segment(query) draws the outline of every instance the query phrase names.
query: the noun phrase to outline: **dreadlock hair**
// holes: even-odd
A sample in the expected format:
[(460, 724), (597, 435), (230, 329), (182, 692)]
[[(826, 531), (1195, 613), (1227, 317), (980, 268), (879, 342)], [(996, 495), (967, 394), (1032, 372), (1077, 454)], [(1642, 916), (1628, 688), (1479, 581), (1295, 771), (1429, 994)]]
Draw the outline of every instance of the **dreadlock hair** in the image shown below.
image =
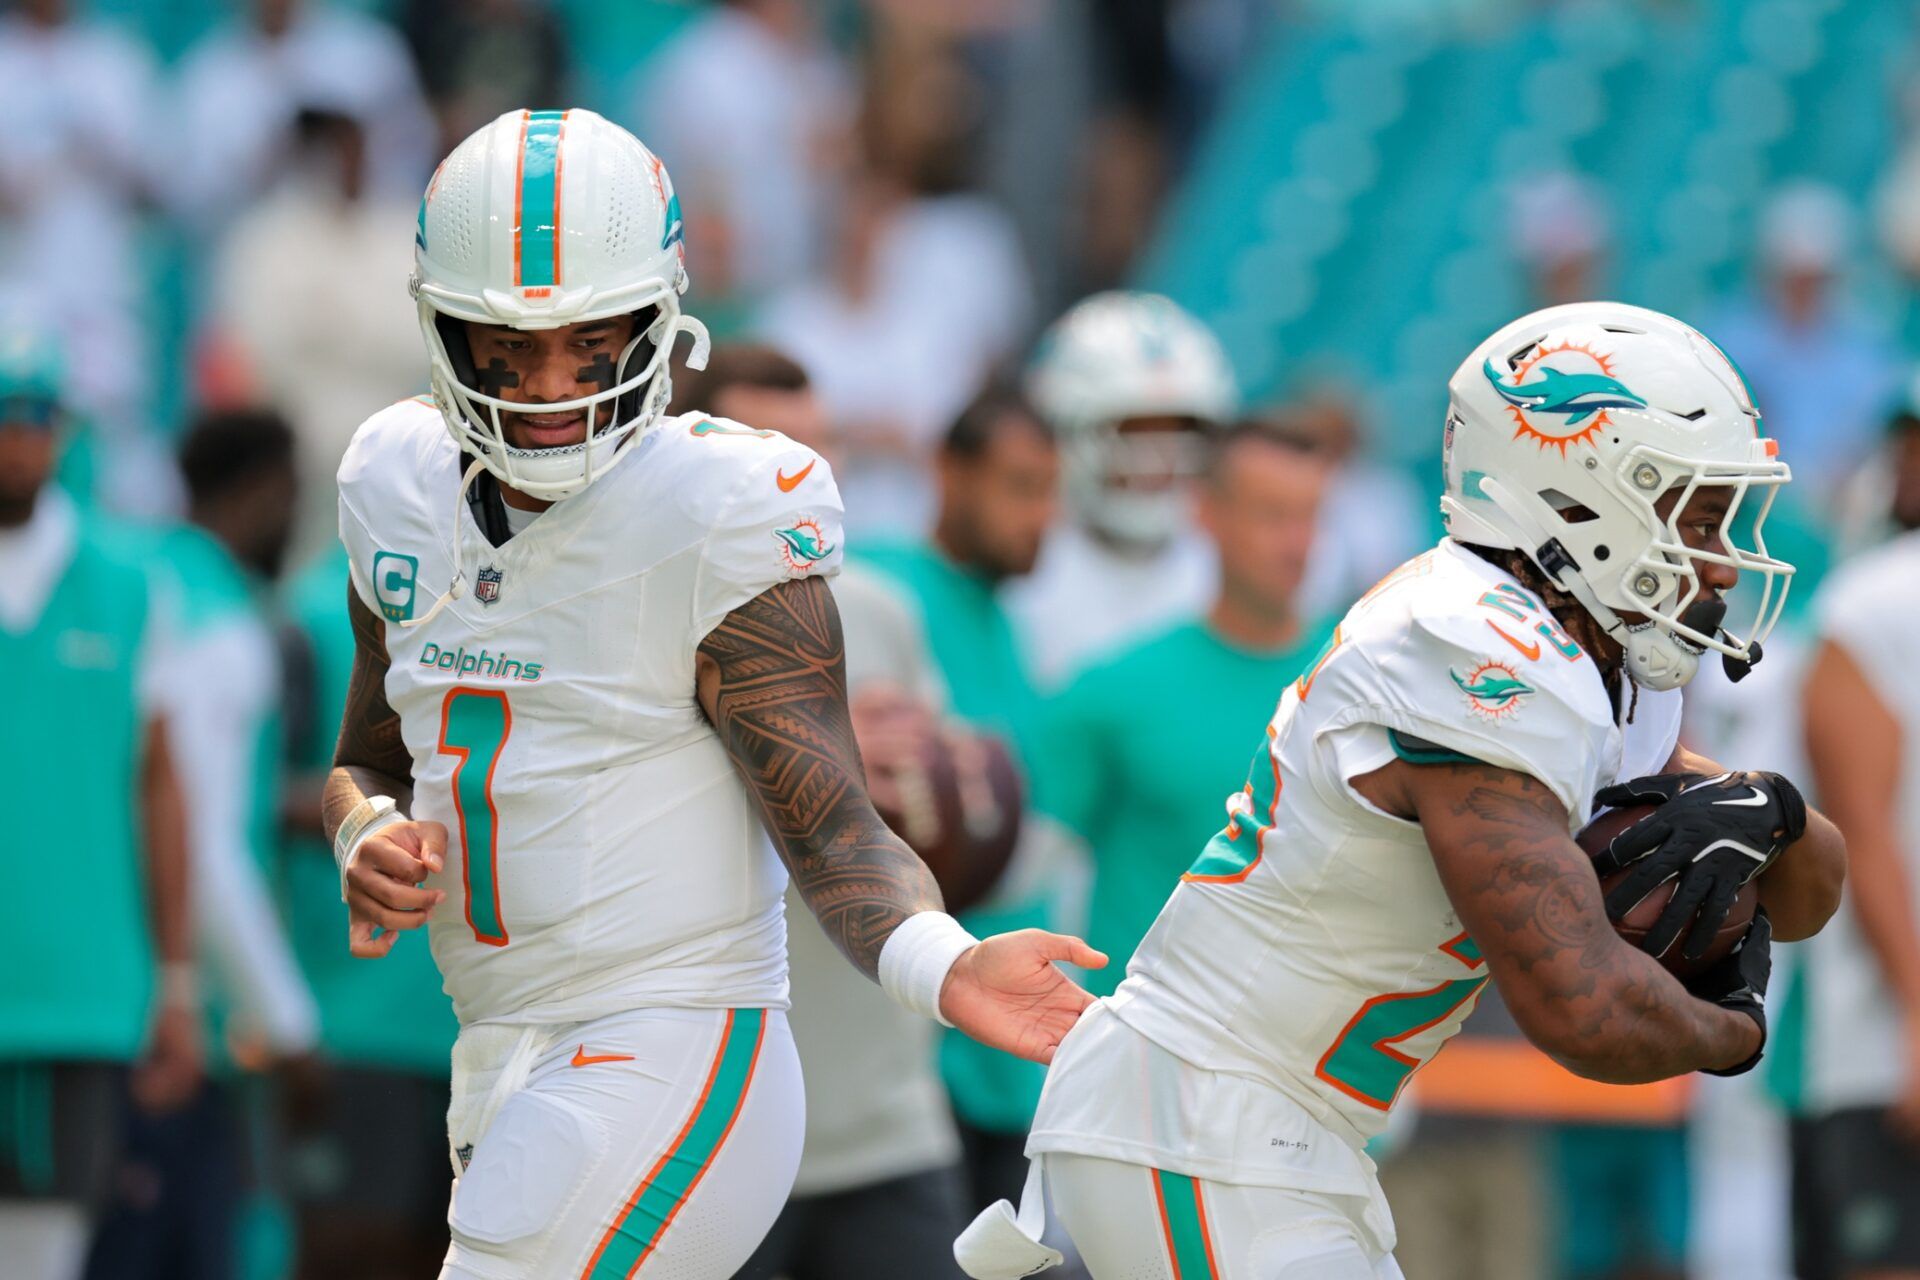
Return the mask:
[[(1525, 552), (1517, 549), (1499, 549), (1473, 544), (1462, 544), (1467, 549), (1507, 573), (1538, 598), (1572, 639), (1593, 656), (1609, 692), (1619, 702), (1622, 662), (1604, 657), (1618, 647), (1599, 622), (1573, 596), (1556, 585)], [(1630, 723), (1637, 708), (1637, 685), (1627, 681), (1631, 688), (1627, 718)]]

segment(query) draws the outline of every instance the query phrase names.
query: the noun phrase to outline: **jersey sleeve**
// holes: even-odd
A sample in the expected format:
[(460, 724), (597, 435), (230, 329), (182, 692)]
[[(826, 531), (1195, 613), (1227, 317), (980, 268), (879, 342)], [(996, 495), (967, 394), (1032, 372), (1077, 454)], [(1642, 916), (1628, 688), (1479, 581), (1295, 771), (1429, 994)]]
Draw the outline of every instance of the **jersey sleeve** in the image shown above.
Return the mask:
[(1888, 584), (1908, 580), (1920, 566), (1920, 535), (1909, 535), (1900, 542), (1864, 555), (1835, 573), (1817, 598), (1817, 624), (1820, 637), (1843, 648), (1884, 700), (1911, 679), (1920, 651), (1911, 631), (1890, 621), (1887, 605)]
[(1473, 617), (1414, 615), (1388, 637), (1363, 636), (1341, 642), (1313, 677), (1305, 698), (1327, 698), (1343, 709), (1324, 722), (1319, 736), (1338, 764), (1340, 783), (1398, 757), (1423, 764), (1463, 757), (1532, 776), (1548, 787), (1565, 806), (1571, 823), (1583, 822), (1590, 806), (1609, 726), (1604, 710), (1588, 704), (1606, 699), (1601, 689), (1582, 690), (1578, 681), (1595, 679), (1587, 658), (1569, 661), (1548, 648), (1538, 660), (1496, 650), (1504, 644)]
[(812, 577), (831, 578), (838, 574), (844, 557), (843, 509), (828, 462), (807, 447), (775, 436), (744, 466), (728, 492), (701, 544), (693, 594), (692, 642), (697, 646), (727, 614), (781, 582)]

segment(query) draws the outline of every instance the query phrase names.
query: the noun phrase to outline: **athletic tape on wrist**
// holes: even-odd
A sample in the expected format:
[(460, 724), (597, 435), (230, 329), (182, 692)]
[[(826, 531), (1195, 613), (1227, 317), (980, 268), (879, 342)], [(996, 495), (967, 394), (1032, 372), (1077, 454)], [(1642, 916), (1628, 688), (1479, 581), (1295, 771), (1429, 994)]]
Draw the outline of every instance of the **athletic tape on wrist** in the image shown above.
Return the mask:
[(373, 796), (365, 799), (351, 811), (336, 832), (333, 851), (340, 878), (341, 900), (346, 902), (346, 880), (347, 874), (364, 841), (377, 831), (407, 819), (398, 810), (395, 800), (385, 796)]
[(883, 946), (878, 963), (880, 985), (898, 1004), (950, 1027), (954, 1025), (939, 1012), (939, 997), (949, 971), (962, 954), (980, 941), (944, 911), (922, 911), (899, 924)]

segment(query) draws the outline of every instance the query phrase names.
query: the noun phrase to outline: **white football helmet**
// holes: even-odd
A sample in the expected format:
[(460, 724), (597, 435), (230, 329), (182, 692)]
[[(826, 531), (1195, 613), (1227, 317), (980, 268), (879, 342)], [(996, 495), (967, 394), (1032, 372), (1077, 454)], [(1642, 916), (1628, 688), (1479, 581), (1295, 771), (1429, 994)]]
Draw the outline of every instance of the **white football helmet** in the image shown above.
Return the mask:
[(1179, 527), (1184, 496), (1164, 479), (1197, 473), (1203, 456), (1204, 438), (1199, 431), (1123, 433), (1119, 425), (1132, 418), (1171, 417), (1193, 419), (1202, 429), (1225, 422), (1237, 409), (1237, 390), (1227, 358), (1211, 331), (1170, 299), (1149, 293), (1109, 292), (1084, 299), (1053, 325), (1043, 337), (1028, 375), (1028, 393), (1061, 440), (1065, 493), (1077, 519), (1119, 543), (1147, 550), (1166, 544)]
[[(669, 360), (679, 334), (693, 335), (689, 366), (703, 368), (710, 343), (704, 325), (679, 311), (679, 296), (687, 288), (679, 202), (664, 166), (635, 136), (589, 110), (515, 111), (502, 115), (464, 140), (436, 169), (420, 206), (412, 287), (431, 361), (434, 398), (456, 442), (502, 482), (532, 497), (553, 501), (579, 492), (613, 465), (621, 447), (657, 422), (670, 398)], [(508, 445), (500, 417), (528, 406), (496, 397), (484, 373), (476, 370), (460, 322), (467, 320), (534, 331), (641, 312), (644, 324), (613, 364), (608, 385), (593, 394), (540, 407), (546, 411), (587, 410), (590, 433), (579, 445), (525, 451)]]
[[(1548, 308), (1508, 324), (1479, 346), (1450, 379), (1442, 507), (1449, 533), (1456, 541), (1523, 552), (1623, 644), (1628, 672), (1644, 688), (1671, 689), (1689, 681), (1705, 648), (1749, 664), (1781, 612), (1794, 566), (1767, 554), (1762, 527), (1778, 489), (1791, 479), (1774, 441), (1761, 436), (1761, 419), (1741, 372), (1719, 348), (1697, 331), (1666, 315), (1625, 304), (1590, 302)], [(1723, 564), (1759, 578), (1753, 619), (1744, 639), (1721, 629), (1726, 604), (1702, 595), (1695, 562)], [(1688, 548), (1676, 522), (1693, 494), (1710, 486), (1732, 490), (1722, 531), (1725, 554)], [(1737, 544), (1749, 492), (1756, 498), (1747, 547)], [(1678, 491), (1668, 515), (1657, 514), (1656, 501)]]

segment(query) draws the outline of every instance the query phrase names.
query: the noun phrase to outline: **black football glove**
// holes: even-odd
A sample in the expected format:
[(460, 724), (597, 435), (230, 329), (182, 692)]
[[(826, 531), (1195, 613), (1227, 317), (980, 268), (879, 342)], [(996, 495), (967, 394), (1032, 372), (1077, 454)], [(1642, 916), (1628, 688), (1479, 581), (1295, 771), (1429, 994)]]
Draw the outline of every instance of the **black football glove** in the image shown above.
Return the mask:
[(1594, 799), (1603, 807), (1657, 804), (1657, 810), (1617, 835), (1593, 862), (1602, 877), (1629, 866), (1633, 871), (1605, 896), (1608, 916), (1617, 921), (1660, 884), (1677, 877), (1674, 895), (1641, 945), (1652, 955), (1663, 955), (1692, 918), (1696, 921), (1682, 955), (1692, 960), (1704, 955), (1732, 906), (1739, 889), (1771, 864), (1783, 849), (1800, 838), (1806, 827), (1806, 805), (1795, 786), (1777, 773), (1731, 772), (1718, 775), (1662, 774), (1639, 778), (1602, 789)]
[(1689, 993), (1700, 999), (1746, 1014), (1758, 1024), (1761, 1035), (1760, 1045), (1750, 1058), (1732, 1067), (1705, 1070), (1708, 1075), (1732, 1076), (1750, 1071), (1760, 1060), (1768, 1036), (1764, 1002), (1771, 966), (1770, 956), (1771, 926), (1765, 909), (1757, 909), (1747, 934), (1729, 955), (1704, 973), (1684, 984)]

